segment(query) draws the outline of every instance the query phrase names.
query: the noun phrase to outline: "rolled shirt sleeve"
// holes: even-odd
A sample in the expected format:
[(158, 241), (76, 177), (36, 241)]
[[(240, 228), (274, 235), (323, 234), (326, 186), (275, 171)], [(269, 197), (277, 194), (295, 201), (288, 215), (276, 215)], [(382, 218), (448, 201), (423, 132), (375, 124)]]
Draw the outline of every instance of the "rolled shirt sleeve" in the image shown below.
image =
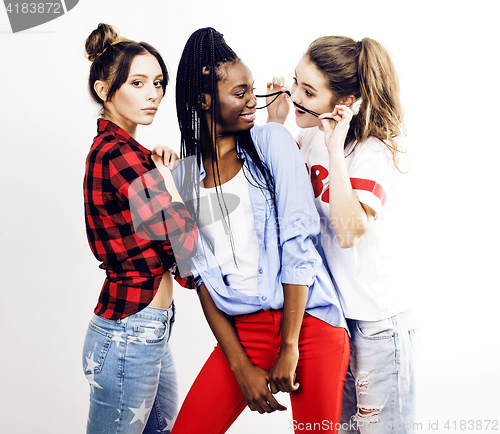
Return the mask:
[(157, 241), (160, 248), (167, 251), (172, 248), (178, 267), (182, 269), (181, 265), (195, 253), (198, 239), (198, 230), (194, 221), (183, 203), (173, 202), (170, 194), (166, 189), (163, 177), (158, 169), (151, 170), (151, 164), (146, 157), (142, 160), (139, 155), (127, 146), (123, 146), (114, 152), (110, 159), (110, 180), (124, 200), (128, 200), (136, 235), (142, 238)]
[(258, 139), (265, 160), (268, 164), (275, 181), (276, 201), (280, 230), (280, 243), (282, 250), (281, 283), (311, 286), (321, 263), (321, 259), (314, 245), (315, 237), (320, 232), (320, 225), (319, 216), (314, 203), (314, 197), (305, 164), (295, 141), (286, 128), (279, 124), (269, 123), (266, 127), (259, 130), (258, 134), (265, 136)]

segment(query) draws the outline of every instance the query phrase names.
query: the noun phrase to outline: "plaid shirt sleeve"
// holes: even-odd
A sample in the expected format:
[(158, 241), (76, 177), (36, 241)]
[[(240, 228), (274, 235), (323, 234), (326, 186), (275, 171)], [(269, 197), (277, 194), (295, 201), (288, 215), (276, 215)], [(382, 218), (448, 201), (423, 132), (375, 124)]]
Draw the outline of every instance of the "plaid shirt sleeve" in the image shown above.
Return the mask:
[[(155, 167), (149, 155), (139, 153), (131, 146), (125, 145), (118, 148), (111, 154), (109, 163), (111, 184), (117, 189), (117, 195), (128, 201), (136, 234), (141, 238), (156, 241), (160, 248), (167, 251), (173, 250), (180, 276), (188, 275), (188, 259), (194, 255), (197, 246), (198, 232), (195, 223), (183, 203), (173, 202), (170, 194), (166, 189), (164, 179), (156, 168), (152, 170), (151, 167)], [(178, 279), (179, 283), (184, 283)]]
[(171, 271), (182, 286), (195, 289), (194, 279), (186, 266), (188, 258), (196, 252), (198, 233), (193, 220), (182, 203), (173, 203), (160, 174), (156, 171), (148, 150), (115, 124), (102, 118), (98, 122), (98, 134), (95, 138), (87, 158), (84, 185), (85, 215), (88, 240), (95, 257), (101, 262), (100, 267), (106, 271), (106, 278), (94, 313), (109, 319), (122, 318), (135, 313), (149, 305), (166, 271)]

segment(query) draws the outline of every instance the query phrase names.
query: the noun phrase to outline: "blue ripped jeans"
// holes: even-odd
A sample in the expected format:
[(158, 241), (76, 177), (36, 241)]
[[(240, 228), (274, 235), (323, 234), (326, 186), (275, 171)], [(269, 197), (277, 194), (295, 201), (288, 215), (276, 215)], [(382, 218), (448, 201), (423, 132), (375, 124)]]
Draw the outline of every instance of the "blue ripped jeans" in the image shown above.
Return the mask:
[(376, 321), (347, 320), (351, 336), (351, 358), (344, 388), (340, 433), (396, 433), (405, 434), (415, 432), (415, 385), (413, 356), (415, 335), (415, 325), (412, 312), (406, 311), (388, 319)]
[(156, 433), (169, 434), (178, 411), (178, 397), (176, 373), (170, 348), (168, 344), (175, 316), (175, 308), (173, 304), (168, 310), (148, 307), (137, 313), (123, 319), (111, 320), (94, 315), (90, 322), (84, 344), (82, 358), (83, 368), (90, 386), (90, 406), (87, 427), (87, 434), (127, 434)]

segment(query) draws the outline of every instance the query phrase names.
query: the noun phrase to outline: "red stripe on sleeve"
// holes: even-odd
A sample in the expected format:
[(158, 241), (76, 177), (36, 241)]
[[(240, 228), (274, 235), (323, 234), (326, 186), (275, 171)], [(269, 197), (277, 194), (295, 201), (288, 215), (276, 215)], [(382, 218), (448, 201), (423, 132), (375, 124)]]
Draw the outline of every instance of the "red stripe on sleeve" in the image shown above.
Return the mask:
[(382, 186), (374, 181), (370, 180), (363, 179), (357, 178), (350, 178), (352, 188), (358, 190), (362, 190), (370, 192), (377, 196), (384, 206), (387, 196)]

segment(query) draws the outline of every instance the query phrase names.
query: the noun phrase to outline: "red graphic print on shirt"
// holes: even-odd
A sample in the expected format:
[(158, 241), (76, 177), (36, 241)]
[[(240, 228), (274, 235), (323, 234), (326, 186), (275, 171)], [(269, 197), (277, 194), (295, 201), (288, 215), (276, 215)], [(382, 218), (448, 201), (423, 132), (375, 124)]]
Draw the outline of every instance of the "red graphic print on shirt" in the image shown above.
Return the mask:
[(311, 181), (315, 197), (316, 198), (323, 192), (324, 186), (324, 180), (328, 178), (329, 173), (327, 169), (320, 165), (315, 165), (311, 167), (310, 177), (311, 175)]

